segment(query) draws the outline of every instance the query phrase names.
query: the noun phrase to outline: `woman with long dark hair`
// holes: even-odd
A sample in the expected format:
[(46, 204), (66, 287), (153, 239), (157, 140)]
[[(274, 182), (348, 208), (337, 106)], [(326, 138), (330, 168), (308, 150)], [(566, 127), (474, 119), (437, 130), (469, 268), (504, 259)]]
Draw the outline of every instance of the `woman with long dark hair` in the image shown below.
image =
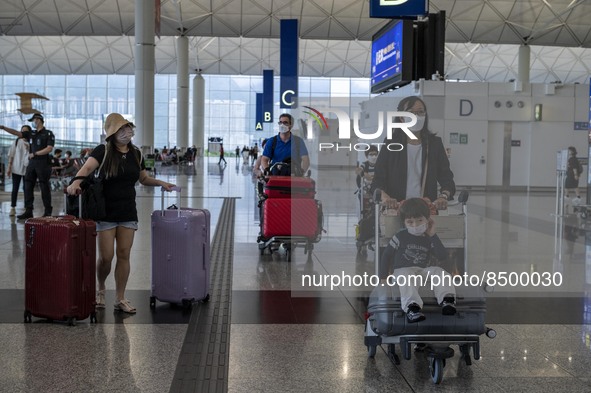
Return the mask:
[[(397, 208), (399, 201), (415, 197), (427, 197), (435, 204), (438, 209), (446, 209), (448, 200), (452, 198), (455, 192), (455, 185), (448, 158), (441, 139), (429, 130), (428, 114), (426, 105), (423, 100), (415, 96), (410, 96), (401, 100), (397, 108), (398, 111), (411, 112), (417, 117), (417, 123), (409, 128), (418, 139), (412, 139), (401, 129), (394, 130), (391, 141), (386, 139), (385, 143), (398, 143), (404, 147), (399, 151), (391, 151), (386, 148), (381, 148), (375, 167), (375, 172), (372, 184), (372, 191), (377, 188), (382, 190), (382, 201), (390, 207)], [(396, 121), (402, 123), (408, 122), (409, 118), (400, 118)]]
[[(16, 214), (16, 206), (19, 189), (21, 182), (24, 178), (29, 159), (29, 144), (25, 138), (21, 137), (17, 137), (15, 141), (11, 146), (9, 151), (8, 158), (7, 176), (12, 178), (11, 209), (9, 215), (14, 217)], [(28, 125), (23, 125), (21, 128), (21, 132), (32, 132), (32, 128)], [(23, 193), (24, 191), (24, 180), (23, 182)]]
[[(106, 143), (95, 147), (90, 156), (75, 176), (87, 176), (93, 173), (96, 169), (100, 168), (100, 174), (103, 178), (103, 189), (106, 206), (106, 217), (97, 223), (99, 254), (97, 265), (98, 293), (96, 303), (97, 308), (105, 308), (105, 282), (111, 271), (111, 265), (114, 255), (118, 256), (115, 271), (116, 295), (115, 309), (128, 313), (133, 314), (137, 311), (125, 297), (125, 291), (130, 271), (130, 254), (135, 232), (138, 226), (135, 185), (137, 181), (146, 186), (160, 186), (170, 192), (174, 185), (151, 177), (146, 172), (141, 151), (131, 141), (134, 134), (134, 125), (117, 113), (112, 113), (107, 117), (104, 127), (106, 134)], [(75, 195), (81, 191), (80, 186), (81, 180), (76, 180), (67, 189), (68, 194)]]

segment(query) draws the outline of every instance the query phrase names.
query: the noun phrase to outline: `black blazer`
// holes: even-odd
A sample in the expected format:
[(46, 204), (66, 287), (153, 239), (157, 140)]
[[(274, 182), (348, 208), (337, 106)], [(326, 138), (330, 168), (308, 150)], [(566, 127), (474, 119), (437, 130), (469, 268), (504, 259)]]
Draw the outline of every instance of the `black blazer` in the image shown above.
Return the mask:
[[(385, 145), (381, 147), (376, 164), (374, 178), (372, 184), (372, 191), (378, 188), (386, 192), (389, 196), (398, 200), (406, 200), (407, 166), (407, 138), (405, 133), (398, 128), (394, 133), (391, 140), (384, 140)], [(442, 190), (449, 192), (451, 198), (455, 193), (455, 184), (447, 155), (442, 142), (441, 138), (429, 132), (423, 132), (428, 135), (422, 137), (422, 164), (423, 172), (420, 178), (422, 182), (426, 160), (428, 159), (427, 175), (425, 185), (424, 197), (428, 197), (431, 201), (435, 200)], [(386, 148), (388, 143), (399, 143), (405, 147), (400, 151), (391, 151)], [(437, 187), (438, 183), (441, 188), (439, 193)]]

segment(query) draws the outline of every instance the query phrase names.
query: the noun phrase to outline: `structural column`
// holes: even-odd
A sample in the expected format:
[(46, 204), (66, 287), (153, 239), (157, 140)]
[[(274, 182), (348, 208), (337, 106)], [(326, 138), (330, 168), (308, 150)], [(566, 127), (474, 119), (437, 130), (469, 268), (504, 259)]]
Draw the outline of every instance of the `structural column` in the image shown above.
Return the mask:
[(136, 145), (153, 148), (154, 144), (154, 74), (155, 52), (155, 1), (135, 0), (135, 95), (135, 117), (137, 129), (134, 141)]
[(197, 73), (193, 80), (193, 130), (192, 135), (193, 143), (197, 148), (200, 155), (203, 155), (204, 151), (204, 139), (205, 107), (205, 83), (204, 79), (200, 73)]
[(518, 58), (518, 76), (517, 81), (524, 83), (530, 83), (530, 47), (527, 45), (522, 45), (519, 47)]
[(189, 124), (189, 79), (188, 66), (189, 62), (188, 51), (188, 38), (182, 35), (177, 38), (177, 111), (177, 141), (176, 145), (181, 148), (188, 148)]

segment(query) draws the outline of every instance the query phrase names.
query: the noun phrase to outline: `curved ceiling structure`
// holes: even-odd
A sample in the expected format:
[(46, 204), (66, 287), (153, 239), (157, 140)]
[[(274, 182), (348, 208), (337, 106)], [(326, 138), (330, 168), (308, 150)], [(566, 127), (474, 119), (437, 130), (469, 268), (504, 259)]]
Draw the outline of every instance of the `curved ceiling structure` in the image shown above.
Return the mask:
[[(201, 69), (208, 74), (244, 74), (261, 75), (263, 69), (272, 68), (279, 72), (279, 21), (284, 18), (297, 18), (300, 22), (300, 76), (369, 77), (370, 37), (388, 21), (381, 19), (369, 19), (369, 0), (161, 0), (160, 37), (156, 39), (156, 73), (176, 73), (176, 53), (175, 38), (182, 29), (190, 40), (190, 69)], [(446, 74), (449, 79), (488, 81), (507, 81), (516, 77), (518, 45), (531, 45), (531, 82), (549, 82), (559, 80), (567, 83), (588, 82), (591, 51), (591, 2), (584, 0), (430, 0), (430, 12), (446, 10)], [(134, 0), (2, 0), (0, 20), (0, 73), (8, 74), (134, 74)]]

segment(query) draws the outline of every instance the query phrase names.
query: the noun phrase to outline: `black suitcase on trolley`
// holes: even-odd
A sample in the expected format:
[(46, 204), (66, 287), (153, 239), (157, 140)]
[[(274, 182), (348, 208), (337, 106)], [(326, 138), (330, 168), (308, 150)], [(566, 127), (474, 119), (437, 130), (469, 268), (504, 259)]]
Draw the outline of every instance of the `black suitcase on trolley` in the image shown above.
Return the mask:
[(391, 287), (376, 287), (370, 295), (368, 306), (369, 321), (375, 333), (388, 336), (424, 334), (473, 334), (480, 335), (486, 333), (485, 319), (486, 313), (485, 293), (481, 287), (456, 287), (456, 314), (451, 316), (442, 314), (441, 308), (429, 287), (421, 287), (419, 292), (424, 303), (422, 313), (427, 317), (423, 322), (409, 323), (406, 317), (406, 313), (402, 310), (399, 291), (397, 286)]

